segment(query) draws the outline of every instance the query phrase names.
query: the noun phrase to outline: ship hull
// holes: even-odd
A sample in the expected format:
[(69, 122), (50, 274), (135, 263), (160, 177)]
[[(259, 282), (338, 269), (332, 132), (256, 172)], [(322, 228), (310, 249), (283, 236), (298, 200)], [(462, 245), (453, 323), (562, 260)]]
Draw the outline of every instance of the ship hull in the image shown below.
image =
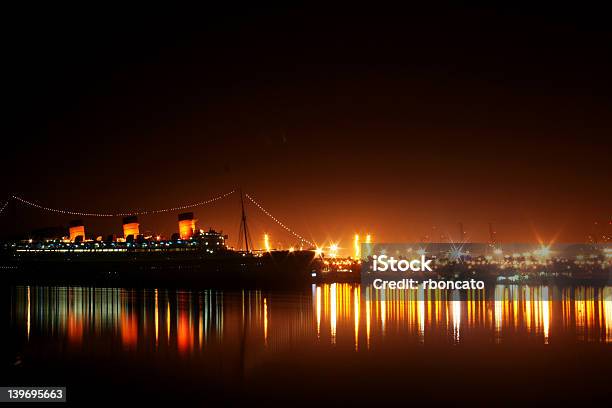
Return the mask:
[(180, 287), (303, 287), (311, 283), (313, 279), (312, 275), (317, 269), (314, 253), (310, 251), (300, 251), (294, 252), (280, 251), (256, 256), (232, 252), (215, 256), (210, 256), (194, 253), (133, 253), (85, 254), (28, 254), (4, 260), (2, 270), (3, 281), (18, 284), (85, 284), (101, 286), (113, 286), (117, 285), (140, 287), (173, 286)]

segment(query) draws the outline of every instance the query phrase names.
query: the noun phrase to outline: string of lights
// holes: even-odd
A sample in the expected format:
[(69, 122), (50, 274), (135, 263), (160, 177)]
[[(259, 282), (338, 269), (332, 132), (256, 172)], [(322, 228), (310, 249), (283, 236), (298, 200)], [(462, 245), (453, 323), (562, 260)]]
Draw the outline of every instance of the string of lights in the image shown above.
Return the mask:
[(9, 202), (8, 198), (0, 209), (0, 214), (2, 214), (4, 210), (5, 210), (9, 203)]
[(120, 217), (134, 215), (141, 215), (154, 214), (182, 210), (206, 205), (225, 198), (236, 192), (233, 190), (229, 192), (204, 201), (168, 208), (151, 210), (131, 211), (126, 211), (118, 213), (98, 213), (82, 211), (76, 211), (65, 209), (60, 209), (43, 206), (14, 195), (10, 197), (29, 206), (51, 212), (69, 215), (73, 215), (87, 217)]
[(295, 232), (280, 221), (269, 212), (265, 209), (248, 194), (245, 193), (245, 195), (252, 204), (253, 204), (266, 215), (288, 232), (299, 239), (299, 240), (304, 242), (312, 246), (316, 246), (314, 243), (306, 239), (300, 235)]

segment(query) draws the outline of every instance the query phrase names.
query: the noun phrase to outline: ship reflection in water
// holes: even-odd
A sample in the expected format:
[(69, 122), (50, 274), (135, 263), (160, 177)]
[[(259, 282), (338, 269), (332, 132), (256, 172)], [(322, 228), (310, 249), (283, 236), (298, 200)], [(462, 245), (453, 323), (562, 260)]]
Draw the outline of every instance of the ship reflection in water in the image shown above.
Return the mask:
[(182, 354), (196, 354), (209, 344), (224, 342), (224, 336), (247, 336), (263, 347), (281, 347), (287, 342), (304, 341), (352, 344), (355, 349), (384, 346), (385, 338), (396, 337), (417, 342), (468, 342), (472, 340), (498, 342), (518, 336), (543, 343), (568, 338), (578, 341), (612, 342), (612, 287), (562, 289), (562, 301), (549, 300), (548, 287), (509, 286), (496, 288), (496, 300), (480, 300), (481, 291), (473, 291), (471, 299), (458, 300), (446, 291), (430, 291), (428, 300), (420, 300), (409, 291), (387, 291), (375, 296), (370, 293), (362, 298), (360, 285), (350, 284), (325, 284), (313, 287), (311, 297), (303, 294), (290, 297), (253, 291), (226, 293), (215, 291), (190, 292), (161, 290), (95, 289), (75, 287), (18, 287), (14, 289), (13, 322), (24, 334), (27, 341), (32, 337), (64, 339), (71, 344), (81, 344), (85, 341), (119, 340), (125, 350), (175, 350)]
[[(291, 382), (298, 370), (303, 377), (294, 377), (297, 384), (337, 384), (342, 378), (350, 384), (360, 379), (350, 377), (351, 362), (364, 361), (390, 373), (408, 369), (400, 356), (407, 354), (415, 367), (431, 364), (430, 369), (496, 369), (515, 360), (520, 357), (533, 361), (513, 369), (530, 370), (533, 366), (550, 364), (549, 358), (540, 361), (550, 348), (564, 362), (563, 354), (582, 349), (585, 361), (610, 361), (612, 342), (612, 287), (555, 288), (543, 286), (497, 286), (493, 297), (477, 290), (463, 295), (461, 300), (451, 291), (429, 291), (421, 301), (418, 293), (409, 291), (371, 292), (355, 284), (324, 284), (302, 293), (249, 291), (242, 292), (83, 288), (79, 287), (11, 287), (11, 325), (22, 377), (28, 379), (27, 370), (35, 371), (42, 361), (52, 361), (55, 367), (76, 364), (81, 371), (111, 372), (114, 380), (124, 375), (127, 383), (135, 366), (156, 373), (152, 380), (180, 389), (215, 384), (218, 399), (235, 388), (244, 391), (267, 380)], [(459, 359), (451, 361), (427, 355), (427, 349), (440, 354), (459, 353)], [(108, 365), (119, 360), (124, 373)], [(75, 373), (69, 373), (60, 378), (70, 382)], [(594, 350), (584, 351), (587, 345), (599, 345)], [(560, 297), (553, 300), (549, 293), (554, 290)], [(423, 356), (423, 361), (415, 364), (415, 356)]]

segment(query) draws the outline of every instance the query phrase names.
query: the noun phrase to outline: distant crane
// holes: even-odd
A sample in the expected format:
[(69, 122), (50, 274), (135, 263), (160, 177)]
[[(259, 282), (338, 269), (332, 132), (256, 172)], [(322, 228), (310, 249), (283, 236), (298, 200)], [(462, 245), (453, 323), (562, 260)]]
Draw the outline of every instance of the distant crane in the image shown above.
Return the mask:
[(496, 233), (493, 228), (493, 224), (491, 223), (489, 223), (489, 236), (490, 244), (493, 245), (497, 244)]

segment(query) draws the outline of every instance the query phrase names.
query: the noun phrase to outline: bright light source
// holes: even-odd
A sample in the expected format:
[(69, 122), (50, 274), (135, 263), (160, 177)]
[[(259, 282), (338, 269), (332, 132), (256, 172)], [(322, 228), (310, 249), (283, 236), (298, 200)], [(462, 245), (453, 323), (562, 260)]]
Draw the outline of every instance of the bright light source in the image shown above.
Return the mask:
[(264, 247), (267, 252), (270, 252), (271, 248), (270, 247), (269, 236), (268, 234), (264, 234)]
[(540, 249), (534, 251), (534, 255), (544, 258), (546, 258), (550, 257), (551, 253), (550, 247), (541, 245)]
[(329, 247), (330, 253), (330, 257), (334, 258), (338, 256), (338, 252), (339, 248), (337, 243), (331, 243)]

